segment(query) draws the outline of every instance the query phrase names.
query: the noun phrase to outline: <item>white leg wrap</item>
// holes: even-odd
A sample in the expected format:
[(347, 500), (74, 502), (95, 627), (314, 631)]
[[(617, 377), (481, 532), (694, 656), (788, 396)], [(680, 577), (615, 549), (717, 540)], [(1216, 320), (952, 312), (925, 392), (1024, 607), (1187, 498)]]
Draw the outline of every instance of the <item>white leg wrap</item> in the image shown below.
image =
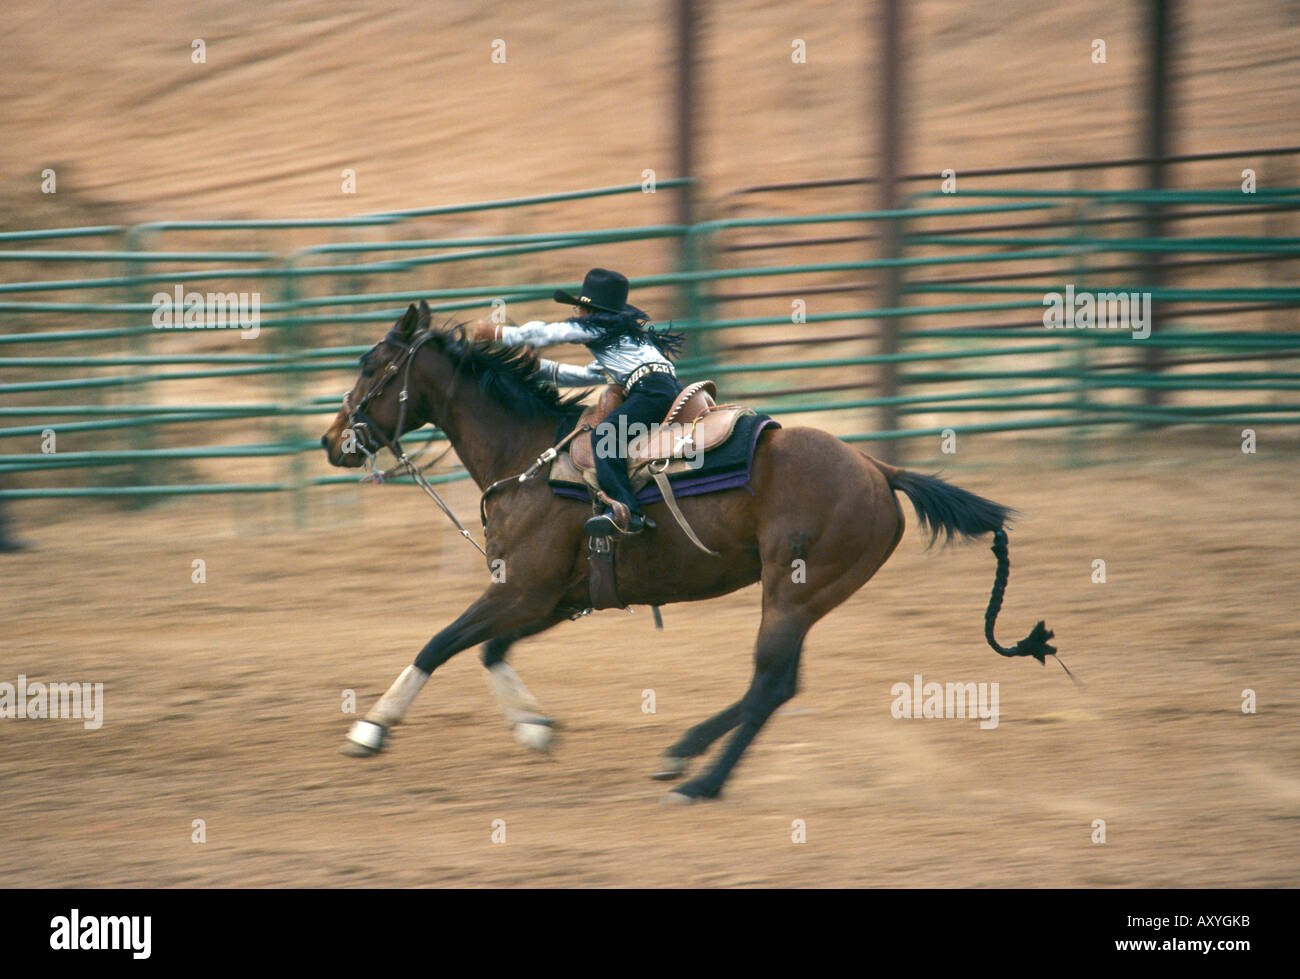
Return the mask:
[(523, 746), (535, 751), (543, 752), (547, 751), (551, 743), (553, 735), (553, 730), (550, 726), (538, 723), (517, 723), (512, 726), (516, 742)]
[(366, 716), (367, 720), (387, 727), (401, 722), (414, 699), (427, 681), (430, 675), (412, 664), (404, 669), (397, 679)]
[(489, 681), (508, 722), (512, 724), (526, 723), (546, 719), (542, 709), (531, 693), (527, 689), (511, 666), (503, 661), (489, 668)]
[(367, 749), (372, 753), (379, 751), (383, 746), (383, 737), (384, 729), (375, 723), (364, 720), (360, 720), (354, 723), (348, 734), (348, 740)]

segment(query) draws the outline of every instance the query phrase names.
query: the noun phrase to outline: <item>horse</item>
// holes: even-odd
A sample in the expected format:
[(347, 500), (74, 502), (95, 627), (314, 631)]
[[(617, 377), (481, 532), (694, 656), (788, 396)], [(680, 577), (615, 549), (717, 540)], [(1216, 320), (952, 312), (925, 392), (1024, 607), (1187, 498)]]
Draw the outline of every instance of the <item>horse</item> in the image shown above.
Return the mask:
[[(1056, 652), (1042, 621), (1025, 640), (1008, 649), (997, 644), (992, 633), (1010, 571), (1005, 527), (1015, 511), (941, 480), (885, 464), (817, 428), (769, 426), (757, 438), (749, 486), (680, 499), (679, 507), (716, 556), (702, 555), (675, 522), (662, 518), (663, 502), (646, 509), (658, 529), (617, 543), (616, 589), (626, 604), (662, 605), (713, 598), (761, 581), (762, 608), (750, 685), (738, 701), (686, 731), (666, 752), (652, 777), (670, 781), (686, 774), (689, 762), (733, 731), (709, 769), (674, 788), (665, 801), (688, 802), (716, 797), (744, 752), (777, 708), (795, 696), (803, 642), (814, 624), (860, 589), (894, 552), (906, 525), (895, 491), (907, 495), (931, 541), (993, 534), (998, 571), (986, 615), (986, 640), (1000, 655), (1043, 658)], [(535, 354), (471, 338), (463, 324), (433, 328), (427, 303), (410, 306), (380, 342), (361, 358), (361, 372), (321, 442), (332, 466), (359, 468), (386, 447), (420, 480), (399, 442), (402, 436), (428, 423), (442, 430), (480, 491), (486, 555), (492, 580), (460, 616), (430, 639), (366, 716), (352, 725), (343, 751), (360, 757), (378, 753), (434, 670), (462, 650), (480, 644), (491, 684), (519, 743), (545, 750), (552, 724), (505, 658), (512, 644), (590, 611), (588, 546), (582, 527), (591, 510), (579, 501), (556, 497), (544, 478), (531, 478), (561, 433), (574, 429), (587, 391), (565, 397), (535, 373)]]

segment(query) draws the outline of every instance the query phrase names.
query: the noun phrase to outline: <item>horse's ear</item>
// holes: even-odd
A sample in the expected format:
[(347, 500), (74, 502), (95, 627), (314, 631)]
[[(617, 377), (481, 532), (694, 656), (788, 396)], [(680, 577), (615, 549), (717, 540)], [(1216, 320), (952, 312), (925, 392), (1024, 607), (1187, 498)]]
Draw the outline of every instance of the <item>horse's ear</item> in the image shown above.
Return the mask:
[(415, 330), (418, 320), (417, 310), (415, 305), (411, 304), (403, 315), (395, 325), (393, 331), (396, 335), (402, 338), (409, 338)]
[(429, 306), (425, 300), (421, 300), (418, 309), (417, 326), (420, 331), (428, 329), (430, 324), (431, 315)]

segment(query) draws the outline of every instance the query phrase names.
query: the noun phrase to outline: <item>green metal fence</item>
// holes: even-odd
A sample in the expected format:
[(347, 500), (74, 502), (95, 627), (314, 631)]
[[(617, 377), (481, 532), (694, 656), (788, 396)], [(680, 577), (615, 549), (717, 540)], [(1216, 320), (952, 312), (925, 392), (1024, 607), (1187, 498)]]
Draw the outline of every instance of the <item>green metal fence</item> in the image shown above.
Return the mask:
[[(728, 216), (686, 227), (656, 222), (678, 181), (660, 181), (653, 196), (638, 185), (329, 220), (179, 222), (0, 233), (0, 498), (123, 497), (290, 491), (354, 481), (355, 476), (326, 472), (316, 439), (355, 377), (355, 360), (410, 301), (427, 300), (437, 315), (475, 317), (500, 304), (515, 319), (549, 314), (549, 295), (591, 264), (647, 270), (631, 279), (642, 306), (671, 312), (693, 340), (681, 374), (717, 377), (728, 400), (830, 429), (847, 440), (902, 440), (957, 433), (1067, 429), (1080, 436), (1120, 424), (1294, 425), (1299, 421), (1300, 300), (1294, 274), (1300, 241), (1293, 232), (1300, 188), (1254, 192), (982, 188), (917, 192), (900, 211)], [(257, 335), (155, 327), (152, 294), (179, 288), (261, 296)], [(1047, 329), (1044, 297), (1067, 291), (1147, 294), (1157, 313), (1151, 335), (1140, 339), (1117, 330)], [(518, 231), (519, 224), (559, 225), (553, 204), (603, 200), (615, 226), (573, 231)], [(901, 274), (906, 304), (896, 309), (872, 308), (873, 278), (888, 269)], [(903, 253), (871, 256), (872, 229), (890, 219), (903, 222)], [(879, 354), (875, 323), (900, 322), (898, 352)], [(894, 363), (900, 387), (892, 397), (872, 393), (882, 363)], [(1142, 235), (1154, 209), (1170, 233), (1156, 240)], [(875, 414), (886, 406), (899, 423), (882, 430)]]

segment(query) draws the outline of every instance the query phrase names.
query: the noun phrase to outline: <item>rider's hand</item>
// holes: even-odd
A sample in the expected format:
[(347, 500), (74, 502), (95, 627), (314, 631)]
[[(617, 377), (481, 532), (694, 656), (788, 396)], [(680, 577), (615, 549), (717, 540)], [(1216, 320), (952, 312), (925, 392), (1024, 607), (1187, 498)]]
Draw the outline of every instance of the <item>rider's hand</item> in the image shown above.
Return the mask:
[(523, 358), (529, 365), (532, 372), (536, 372), (541, 366), (541, 358), (535, 350), (527, 347), (519, 347), (518, 349)]
[(487, 342), (494, 342), (500, 340), (500, 325), (486, 320), (479, 320), (470, 325), (470, 335), (472, 339)]

